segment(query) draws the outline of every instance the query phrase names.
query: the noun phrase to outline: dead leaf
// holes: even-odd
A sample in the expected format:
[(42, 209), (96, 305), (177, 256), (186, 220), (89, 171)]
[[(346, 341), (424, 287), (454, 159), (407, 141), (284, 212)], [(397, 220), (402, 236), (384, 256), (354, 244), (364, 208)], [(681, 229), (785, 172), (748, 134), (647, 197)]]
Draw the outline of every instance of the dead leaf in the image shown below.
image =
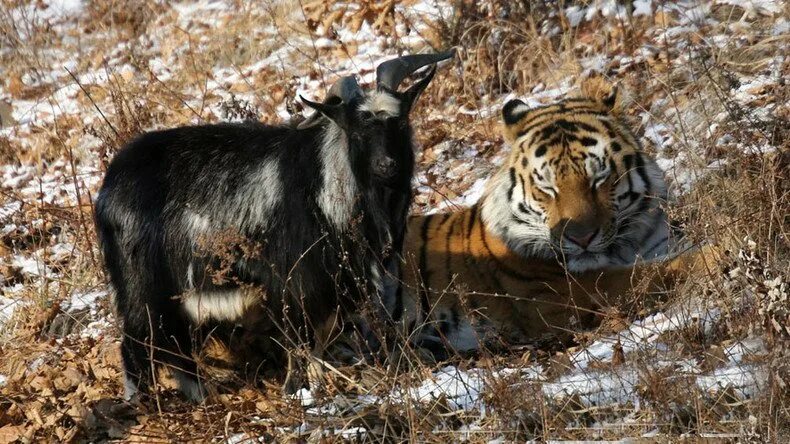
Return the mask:
[(23, 426), (13, 425), (7, 425), (0, 428), (0, 444), (5, 444), (15, 442), (21, 438), (24, 434), (25, 429)]

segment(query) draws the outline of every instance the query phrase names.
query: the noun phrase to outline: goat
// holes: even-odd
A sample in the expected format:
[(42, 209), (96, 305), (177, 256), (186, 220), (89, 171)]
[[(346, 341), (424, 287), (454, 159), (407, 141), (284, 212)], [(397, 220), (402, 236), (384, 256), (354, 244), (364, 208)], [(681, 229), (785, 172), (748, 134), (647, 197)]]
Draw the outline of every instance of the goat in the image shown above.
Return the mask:
[[(264, 312), (279, 320), (257, 325), (263, 336), (309, 335), (332, 314), (354, 310), (360, 302), (371, 295), (389, 299), (383, 292), (394, 291), (393, 276), (397, 276), (414, 171), (413, 134), (407, 114), (435, 74), (436, 66), (402, 93), (397, 90), (402, 80), (418, 69), (452, 57), (453, 50), (437, 54), (406, 55), (383, 63), (377, 68), (377, 90), (364, 92), (352, 76), (342, 78), (333, 86), (322, 104), (301, 98), (316, 113), (297, 125), (270, 126), (256, 123), (191, 126), (145, 133), (118, 152), (109, 165), (95, 204), (95, 221), (106, 267), (115, 293), (115, 307), (123, 326), (122, 353), (127, 398), (155, 383), (157, 368), (168, 367), (183, 393), (196, 401), (205, 396), (193, 357), (193, 332), (214, 322), (235, 322), (252, 312)], [(201, 247), (208, 239), (228, 248), (224, 258), (214, 245)], [(223, 243), (226, 232), (236, 238)]]

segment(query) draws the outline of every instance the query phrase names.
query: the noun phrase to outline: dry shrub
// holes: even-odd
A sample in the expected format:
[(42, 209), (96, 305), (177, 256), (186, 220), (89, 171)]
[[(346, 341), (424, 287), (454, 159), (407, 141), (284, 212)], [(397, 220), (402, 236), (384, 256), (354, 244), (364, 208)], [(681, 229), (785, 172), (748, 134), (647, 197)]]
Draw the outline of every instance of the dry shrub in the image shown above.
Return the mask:
[[(696, 35), (686, 41), (694, 59), (680, 66), (672, 60), (681, 54), (669, 47), (651, 48), (651, 56), (624, 69), (607, 58), (602, 74), (626, 84), (633, 94), (632, 118), (646, 112), (650, 121), (667, 124), (676, 143), (649, 149), (666, 157), (684, 156), (683, 165), (703, 172), (689, 191), (668, 207), (692, 240), (719, 244), (730, 251), (724, 273), (715, 269), (670, 293), (669, 305), (692, 301), (711, 303), (722, 311), (721, 321), (709, 332), (697, 323), (661, 338), (676, 356), (698, 359), (702, 370), (710, 371), (723, 363), (723, 347), (750, 336), (763, 337), (768, 353), (753, 358), (768, 369), (768, 387), (757, 399), (741, 400), (729, 392), (714, 400), (694, 387), (693, 378), (671, 367), (655, 369), (656, 350), (639, 351), (595, 365), (594, 371), (616, 370), (630, 364), (639, 370), (640, 411), (626, 424), (602, 427), (610, 419), (628, 414), (634, 406), (591, 408), (575, 397), (560, 405), (546, 401), (540, 381), (527, 380), (518, 372), (502, 377), (496, 370), (544, 365), (548, 379), (568, 372), (572, 350), (487, 350), (474, 357), (458, 356), (437, 364), (410, 347), (387, 349), (389, 367), (378, 355), (367, 364), (349, 365), (341, 360), (317, 360), (295, 347), (320, 396), (313, 411), (282, 393), (277, 379), (250, 382), (209, 359), (224, 352), (212, 343), (200, 357), (220, 395), (198, 408), (165, 391), (155, 396), (155, 403), (132, 406), (119, 402), (121, 388), (116, 344), (108, 340), (61, 338), (61, 357), (52, 353), (54, 341), (42, 335), (73, 288), (88, 288), (101, 279), (101, 267), (89, 258), (96, 248), (89, 215), (90, 189), (77, 205), (52, 206), (30, 201), (8, 221), (29, 229), (3, 233), (2, 249), (26, 254), (45, 249), (52, 236), (69, 236), (77, 251), (59, 263), (45, 255), (43, 263), (63, 271), (57, 292), (50, 281), (19, 296), (37, 302), (18, 313), (10, 339), (3, 344), (1, 372), (10, 382), (0, 389), (0, 427), (26, 424), (18, 430), (23, 439), (136, 439), (203, 440), (243, 432), (253, 436), (322, 440), (340, 439), (326, 431), (361, 426), (368, 432), (358, 440), (486, 441), (504, 436), (505, 440), (619, 438), (657, 430), (672, 435), (727, 431), (758, 441), (782, 441), (790, 429), (787, 277), (790, 273), (790, 159), (788, 155), (788, 89), (781, 83), (761, 87), (748, 107), (734, 98), (741, 77), (766, 71), (787, 41), (766, 31), (769, 16), (748, 16), (742, 7), (716, 3), (710, 15), (724, 26), (749, 24), (756, 31), (747, 44), (712, 48)], [(367, 27), (385, 39), (389, 53), (405, 49), (399, 39), (413, 34), (418, 21), (425, 21), (421, 38), (436, 50), (456, 44), (460, 60), (440, 72), (414, 112), (416, 132), (424, 148), (420, 168), (434, 192), (419, 194), (417, 207), (428, 208), (462, 194), (476, 178), (492, 170), (502, 146), (497, 128), (500, 99), (511, 92), (522, 96), (571, 82), (595, 54), (634, 56), (649, 28), (677, 25), (678, 18), (667, 12), (624, 20), (599, 18), (573, 26), (562, 8), (594, 2), (457, 1), (448, 17), (429, 17), (408, 13), (413, 2), (284, 2), (258, 9), (243, 3), (201, 42), (199, 32), (177, 26), (173, 9), (163, 3), (120, 1), (89, 3), (83, 26), (92, 52), (80, 58), (74, 74), (105, 72), (110, 81), (83, 84), (78, 100), (86, 114), (99, 117), (85, 125), (80, 115), (63, 117), (33, 134), (24, 149), (14, 141), (0, 136), (0, 159), (4, 164), (67, 161), (78, 163), (95, 156), (106, 162), (119, 147), (143, 131), (159, 127), (227, 119), (275, 119), (281, 103), (293, 100), (296, 72), (329, 82), (332, 67), (314, 46), (291, 43), (305, 37), (314, 45), (320, 33), (332, 42), (331, 54), (342, 61), (359, 49), (353, 39), (340, 39)], [(15, 99), (47, 99), (58, 85), (26, 80), (47, 78), (46, 48), (78, 51), (36, 18), (14, 22), (5, 8), (0, 9), (0, 45), (6, 48), (0, 69), (8, 93)], [(391, 392), (420, 385), (437, 367), (449, 363), (482, 371), (487, 415), (456, 410), (445, 397), (426, 402), (386, 398)], [(161, 60), (178, 60), (169, 79), (157, 78), (144, 49), (147, 32), (164, 32)], [(609, 313), (608, 326), (576, 338), (585, 345), (629, 323), (622, 313)], [(243, 69), (285, 45), (292, 56), (250, 72)], [(244, 79), (231, 85), (210, 71), (213, 66), (229, 66)], [(81, 152), (71, 152), (84, 133), (99, 139), (99, 145)], [(10, 283), (31, 282), (18, 268), (3, 270)], [(379, 404), (358, 405), (359, 396), (381, 396)], [(108, 62), (112, 56), (133, 68), (131, 75)], [(302, 7), (307, 20), (296, 24), (289, 13)], [(121, 55), (112, 51), (121, 39), (133, 42)], [(301, 423), (317, 427), (310, 436), (299, 432)], [(2, 190), (6, 203), (17, 198), (13, 190)], [(470, 147), (478, 149), (474, 159), (463, 155)], [(778, 70), (786, 75), (790, 67), (785, 59)], [(337, 408), (318, 408), (331, 401)], [(491, 114), (480, 110), (493, 104)], [(103, 334), (118, 337), (112, 328)]]
[(149, 2), (142, 2), (138, 0), (113, 0), (109, 1), (89, 1), (87, 7), (89, 18), (86, 22), (85, 33), (90, 34), (110, 30), (118, 33), (122, 38), (133, 39), (145, 33), (149, 23), (166, 10), (165, 3)]

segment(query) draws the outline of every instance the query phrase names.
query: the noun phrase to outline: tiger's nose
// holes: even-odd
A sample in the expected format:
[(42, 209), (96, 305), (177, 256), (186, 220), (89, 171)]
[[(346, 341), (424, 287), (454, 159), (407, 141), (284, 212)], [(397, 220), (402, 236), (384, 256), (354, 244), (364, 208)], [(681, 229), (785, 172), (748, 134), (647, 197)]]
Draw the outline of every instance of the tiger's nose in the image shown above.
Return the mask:
[(595, 229), (589, 231), (582, 232), (566, 233), (565, 235), (567, 239), (583, 248), (587, 248), (599, 230)]

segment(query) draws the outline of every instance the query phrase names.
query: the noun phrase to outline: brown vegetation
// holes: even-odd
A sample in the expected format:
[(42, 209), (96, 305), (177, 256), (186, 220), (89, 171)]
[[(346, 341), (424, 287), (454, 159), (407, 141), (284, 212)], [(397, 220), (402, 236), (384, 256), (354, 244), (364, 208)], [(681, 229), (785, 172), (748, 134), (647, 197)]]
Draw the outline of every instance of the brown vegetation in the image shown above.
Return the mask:
[[(542, 2), (471, 1), (247, 2), (169, 4), (156, 2), (89, 2), (75, 10), (66, 2), (5, 1), (0, 9), (0, 101), (14, 108), (0, 120), (0, 333), (0, 442), (93, 441), (272, 440), (357, 440), (468, 441), (644, 437), (737, 437), (755, 442), (790, 440), (790, 155), (788, 143), (788, 4), (781, 2), (630, 2), (616, 15), (606, 1)], [(116, 328), (96, 246), (91, 202), (109, 158), (126, 141), (145, 130), (190, 123), (253, 118), (272, 123), (300, 113), (297, 90), (317, 98), (338, 73), (353, 72), (368, 80), (378, 57), (439, 47), (459, 46), (459, 61), (440, 73), (413, 116), (422, 153), (414, 212), (461, 204), (475, 183), (488, 177), (501, 157), (503, 146), (497, 115), (506, 95), (548, 100), (564, 92), (584, 70), (595, 69), (630, 90), (629, 116), (649, 150), (659, 158), (677, 199), (667, 207), (693, 241), (720, 244), (730, 252), (725, 267), (696, 277), (670, 294), (663, 313), (685, 314), (682, 326), (662, 328), (637, 348), (618, 339), (603, 359), (592, 358), (580, 374), (574, 358), (632, 322), (615, 312), (600, 330), (577, 336), (578, 347), (558, 352), (527, 348), (453, 361), (454, 367), (425, 365), (406, 352), (403, 366), (314, 364), (322, 386), (311, 403), (284, 395), (274, 380), (254, 386), (218, 371), (217, 380), (233, 388), (196, 407), (165, 388), (146, 404), (123, 403)], [(559, 390), (581, 374), (593, 392)], [(432, 377), (441, 380), (435, 396), (419, 391)], [(453, 393), (479, 395), (479, 402), (467, 402)], [(657, 314), (650, 325), (668, 324)], [(605, 394), (627, 391), (619, 400)], [(599, 389), (606, 380), (616, 388)]]

